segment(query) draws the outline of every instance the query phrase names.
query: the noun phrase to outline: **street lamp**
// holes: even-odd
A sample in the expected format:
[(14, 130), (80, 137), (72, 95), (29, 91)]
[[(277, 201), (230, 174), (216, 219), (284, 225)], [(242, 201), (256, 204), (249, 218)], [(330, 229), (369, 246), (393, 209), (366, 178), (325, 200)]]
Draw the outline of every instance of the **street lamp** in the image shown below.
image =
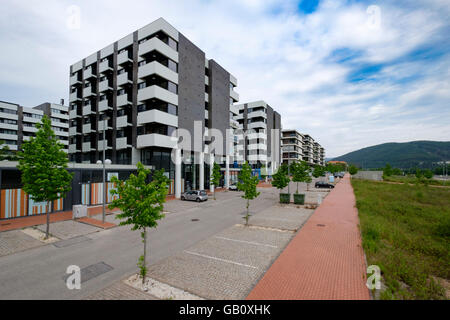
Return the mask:
[(105, 159), (105, 152), (106, 148), (105, 144), (106, 138), (106, 133), (107, 121), (110, 119), (107, 117), (103, 119), (103, 161), (98, 159), (97, 164), (102, 164), (103, 166), (103, 199), (102, 218), (102, 222), (105, 223), (105, 207), (107, 199), (106, 176), (105, 171), (105, 165), (109, 165), (112, 163), (110, 159)]

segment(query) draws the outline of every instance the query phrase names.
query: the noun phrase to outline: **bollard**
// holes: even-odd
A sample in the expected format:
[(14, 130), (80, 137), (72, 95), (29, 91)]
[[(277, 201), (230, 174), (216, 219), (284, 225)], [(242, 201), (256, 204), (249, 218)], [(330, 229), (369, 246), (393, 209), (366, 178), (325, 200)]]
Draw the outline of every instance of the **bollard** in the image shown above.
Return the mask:
[(322, 195), (320, 194), (318, 194), (318, 201), (317, 201), (319, 205), (322, 203)]

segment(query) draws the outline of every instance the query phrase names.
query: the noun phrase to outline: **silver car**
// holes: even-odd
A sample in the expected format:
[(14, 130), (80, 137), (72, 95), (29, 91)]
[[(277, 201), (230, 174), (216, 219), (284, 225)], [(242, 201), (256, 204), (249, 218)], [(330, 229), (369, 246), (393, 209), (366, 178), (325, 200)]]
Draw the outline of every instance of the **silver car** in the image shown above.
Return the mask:
[(184, 192), (181, 196), (181, 200), (188, 200), (200, 202), (209, 200), (208, 199), (208, 196), (206, 192), (207, 191), (201, 190), (202, 191), (196, 190), (192, 190), (190, 191)]

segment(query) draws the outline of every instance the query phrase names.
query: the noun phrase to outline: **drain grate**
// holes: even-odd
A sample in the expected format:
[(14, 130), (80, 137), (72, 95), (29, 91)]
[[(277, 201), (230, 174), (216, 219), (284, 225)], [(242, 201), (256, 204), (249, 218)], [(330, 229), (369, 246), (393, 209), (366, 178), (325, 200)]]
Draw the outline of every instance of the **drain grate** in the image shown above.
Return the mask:
[(195, 218), (190, 220), (193, 222), (196, 222), (200, 220), (196, 218)]
[[(99, 262), (99, 263), (94, 264), (81, 269), (81, 283), (83, 283), (96, 277), (100, 276), (100, 275), (110, 271), (113, 270), (113, 267), (103, 262)], [(66, 275), (62, 278), (65, 282), (70, 275)]]
[(321, 227), (325, 227), (325, 224), (317, 224), (317, 226)]

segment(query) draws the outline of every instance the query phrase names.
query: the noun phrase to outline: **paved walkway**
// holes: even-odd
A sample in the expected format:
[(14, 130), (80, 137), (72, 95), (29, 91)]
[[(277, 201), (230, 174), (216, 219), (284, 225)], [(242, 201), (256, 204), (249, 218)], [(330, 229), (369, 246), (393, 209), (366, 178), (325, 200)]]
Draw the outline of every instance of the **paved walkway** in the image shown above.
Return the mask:
[(366, 279), (366, 266), (358, 226), (359, 222), (353, 190), (350, 183), (348, 173), (327, 197), (270, 268), (246, 298), (251, 300), (258, 299), (292, 300), (349, 299), (370, 299), (369, 291), (365, 285)]

